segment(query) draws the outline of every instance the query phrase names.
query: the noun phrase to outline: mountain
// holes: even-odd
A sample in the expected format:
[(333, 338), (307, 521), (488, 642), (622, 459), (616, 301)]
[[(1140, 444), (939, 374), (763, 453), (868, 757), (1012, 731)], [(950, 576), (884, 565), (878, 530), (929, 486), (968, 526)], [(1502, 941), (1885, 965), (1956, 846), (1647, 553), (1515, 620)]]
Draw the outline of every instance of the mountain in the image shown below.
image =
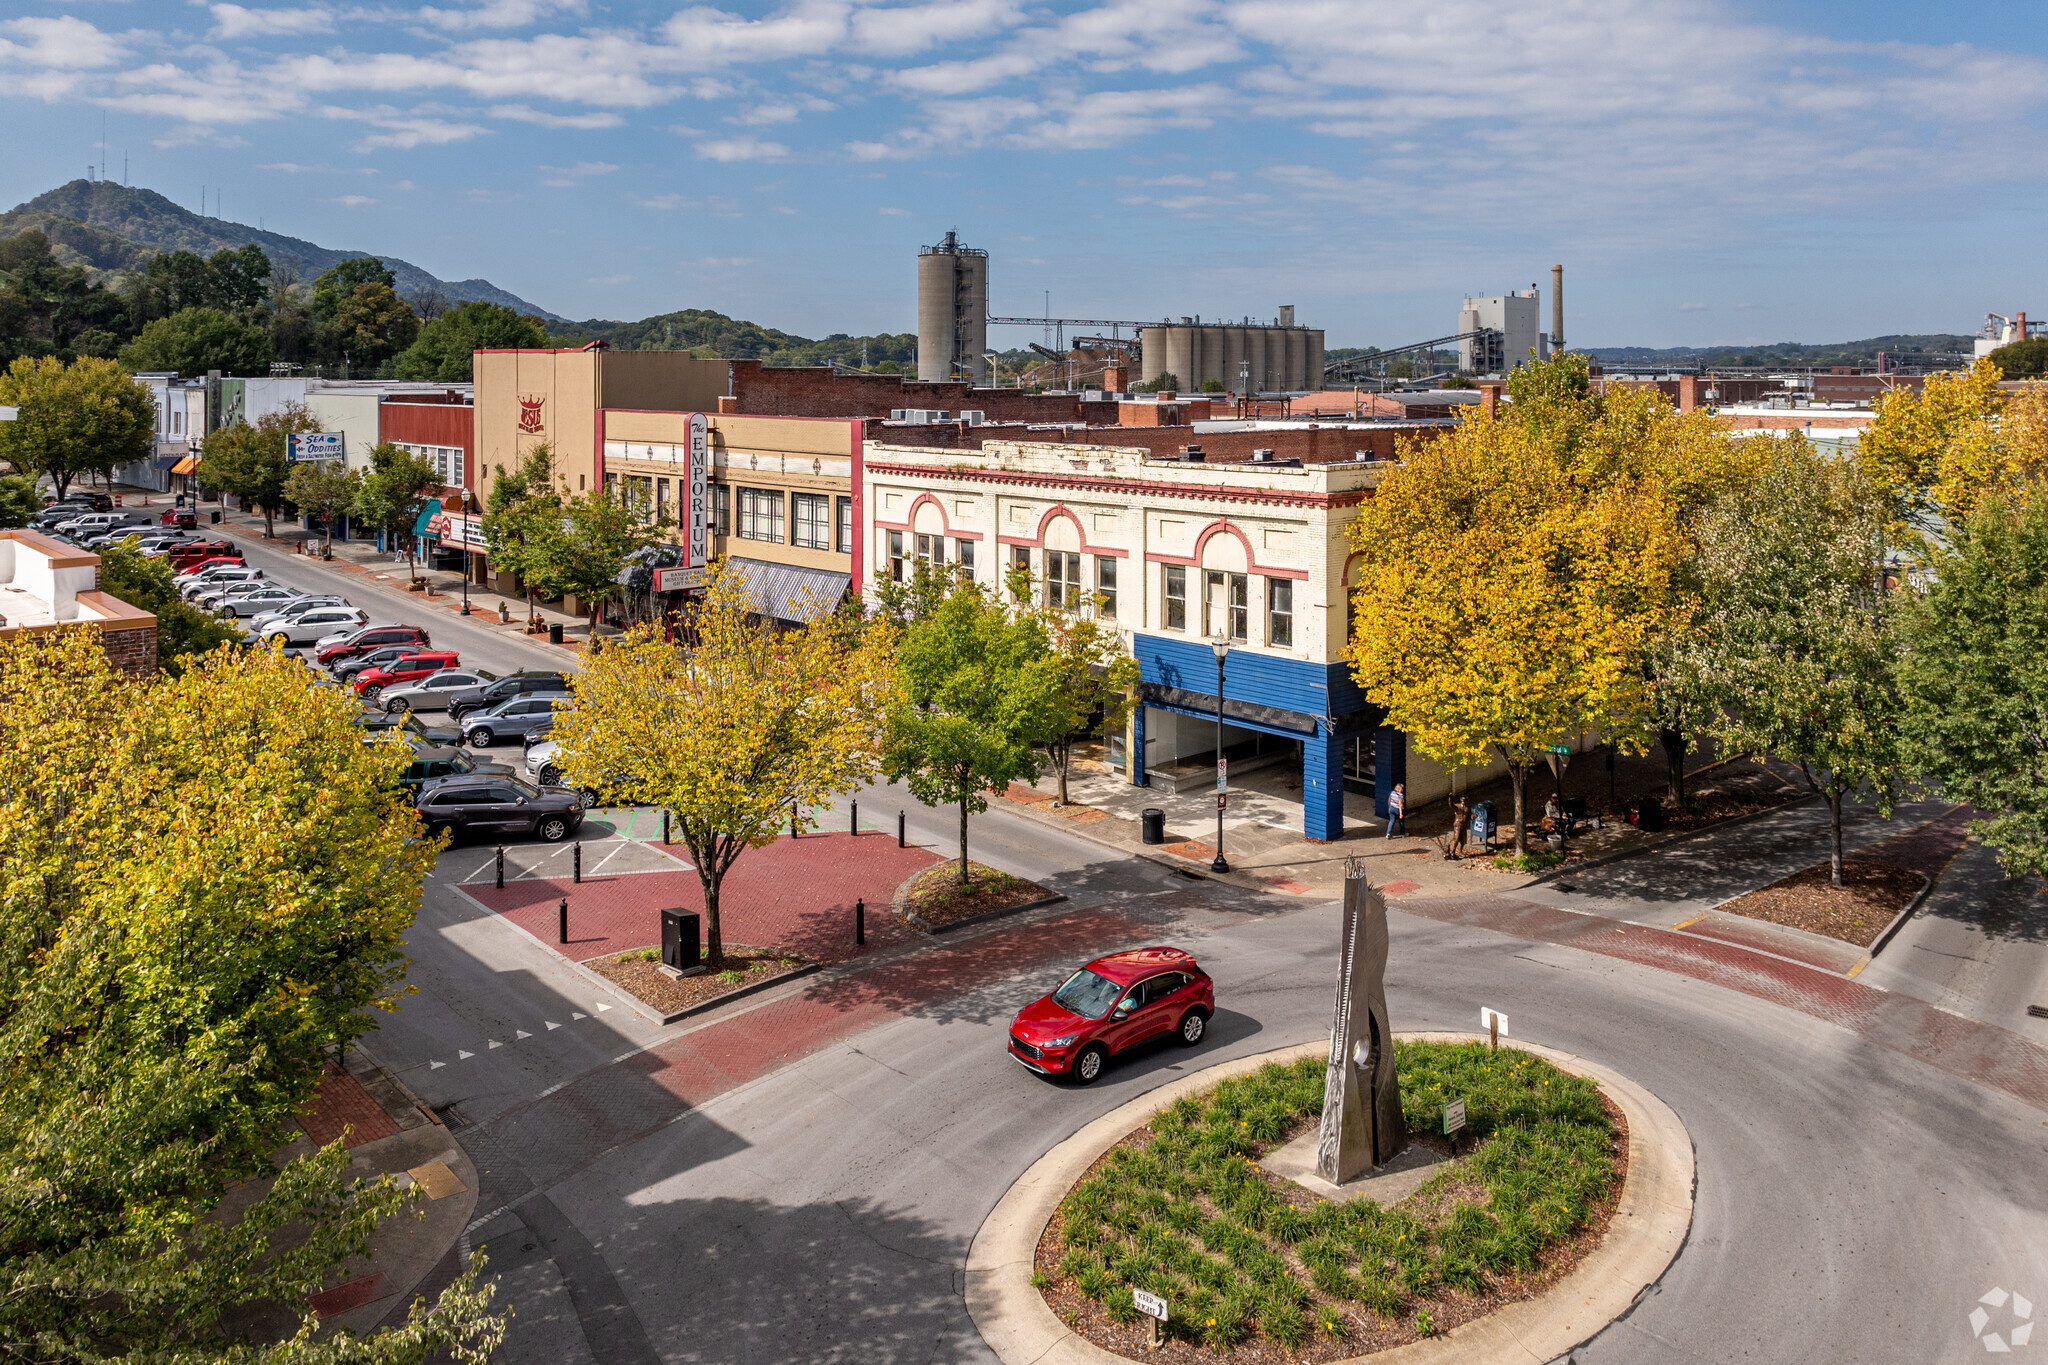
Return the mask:
[(631, 321), (593, 319), (550, 328), (570, 344), (602, 339), (616, 350), (697, 350), (721, 358), (756, 358), (775, 366), (835, 365), (845, 367), (890, 363), (906, 367), (915, 356), (915, 334), (833, 335), (817, 341), (706, 310), (688, 309)]
[(1975, 338), (1957, 334), (1900, 334), (1839, 343), (1807, 344), (1787, 342), (1733, 346), (1655, 348), (1639, 347), (1586, 348), (1585, 353), (1607, 366), (1674, 364), (1739, 367), (1807, 368), (1841, 365), (1873, 366), (1881, 350), (1889, 361), (1949, 363), (1959, 360), (1966, 364)]
[(261, 247), (275, 266), (288, 268), (306, 283), (341, 260), (368, 255), (378, 256), (395, 275), (399, 292), (409, 298), (437, 290), (449, 302), (484, 301), (557, 322), (560, 317), (484, 280), (444, 281), (402, 259), (370, 251), (327, 248), (301, 239), (196, 214), (147, 189), (79, 178), (0, 215), (0, 239), (12, 238), (29, 229), (41, 229), (66, 261), (109, 272), (136, 269), (157, 251), (185, 250), (204, 255), (253, 242)]

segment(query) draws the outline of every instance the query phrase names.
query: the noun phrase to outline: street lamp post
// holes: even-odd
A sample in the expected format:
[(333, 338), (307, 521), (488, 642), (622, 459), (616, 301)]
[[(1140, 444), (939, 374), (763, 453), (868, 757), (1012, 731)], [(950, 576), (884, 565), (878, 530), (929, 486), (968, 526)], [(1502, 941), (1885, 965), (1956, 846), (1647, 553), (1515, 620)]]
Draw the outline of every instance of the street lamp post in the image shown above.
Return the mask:
[[(1217, 667), (1216, 720), (1216, 752), (1219, 774), (1224, 771), (1223, 695), (1225, 662), (1229, 648), (1227, 636), (1218, 635), (1211, 640)], [(1230, 869), (1223, 851), (1224, 806), (1225, 796), (1223, 785), (1219, 782), (1217, 793), (1217, 823), (1216, 856), (1209, 868), (1214, 873), (1227, 873)]]

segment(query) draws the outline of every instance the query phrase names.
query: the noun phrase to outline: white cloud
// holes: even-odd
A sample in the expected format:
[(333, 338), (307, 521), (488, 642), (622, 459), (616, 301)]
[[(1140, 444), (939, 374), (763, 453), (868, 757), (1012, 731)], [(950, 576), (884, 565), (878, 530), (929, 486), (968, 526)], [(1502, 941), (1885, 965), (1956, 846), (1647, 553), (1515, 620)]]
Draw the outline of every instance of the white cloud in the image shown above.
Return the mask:
[(1703, 302), (1681, 302), (1676, 308), (1681, 312), (1690, 312), (1707, 311), (1708, 305)]
[(374, 198), (354, 194), (337, 197), (329, 201), (347, 208), (356, 208), (371, 205), (377, 202)]
[(539, 170), (549, 173), (550, 177), (539, 182), (544, 186), (558, 188), (574, 187), (584, 178), (616, 172), (619, 168), (617, 164), (600, 162), (579, 162), (569, 167), (539, 166)]
[(631, 194), (626, 195), (626, 201), (640, 207), (667, 211), (691, 207), (694, 201), (679, 193), (671, 193), (663, 195), (648, 197)]
[(318, 111), (322, 117), (341, 120), (361, 120), (385, 131), (366, 136), (354, 143), (354, 151), (365, 152), (385, 147), (407, 150), (422, 146), (439, 146), (465, 141), (489, 132), (481, 125), (442, 118), (437, 110), (423, 109), (404, 111), (385, 105), (362, 110), (328, 105)]
[(493, 118), (524, 122), (547, 128), (593, 130), (617, 127), (624, 123), (622, 117), (614, 113), (600, 111), (573, 115), (563, 115), (537, 111), (523, 104), (498, 104), (490, 107), (487, 112)]
[(909, 217), (913, 216), (910, 210), (898, 207), (882, 207), (877, 210), (878, 215), (889, 216)]
[(587, 11), (583, 0), (487, 0), (482, 4), (472, 9), (446, 9), (426, 6), (418, 11), (418, 20), (445, 31), (488, 29), (512, 29), (528, 27), (557, 14), (584, 15)]
[(215, 37), (228, 41), (253, 36), (289, 36), (333, 31), (335, 17), (330, 10), (318, 6), (301, 9), (253, 9), (230, 3), (217, 3), (210, 7), (215, 23)]
[(711, 140), (696, 143), (694, 148), (698, 157), (723, 163), (783, 160), (789, 155), (789, 148), (780, 142), (759, 140), (752, 137), (741, 137), (732, 139)]
[(0, 61), (57, 70), (80, 71), (104, 68), (124, 58), (126, 50), (120, 41), (87, 22), (69, 15), (58, 17), (32, 17), (0, 22), (0, 36), (0, 49)]

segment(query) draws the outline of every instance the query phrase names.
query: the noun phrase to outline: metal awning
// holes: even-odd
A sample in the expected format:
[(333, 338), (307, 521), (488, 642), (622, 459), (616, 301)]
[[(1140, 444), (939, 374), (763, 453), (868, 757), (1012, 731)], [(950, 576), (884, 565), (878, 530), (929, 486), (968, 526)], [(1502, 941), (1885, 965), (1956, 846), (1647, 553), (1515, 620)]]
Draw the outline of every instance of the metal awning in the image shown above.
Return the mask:
[(179, 455), (162, 455), (153, 458), (153, 467), (161, 471), (173, 470), (181, 461), (191, 457)]
[(835, 609), (848, 590), (851, 582), (850, 573), (826, 571), (736, 557), (727, 560), (728, 569), (742, 574), (750, 604), (757, 613), (779, 620), (801, 622)]
[(195, 455), (188, 455), (179, 459), (171, 468), (170, 473), (182, 475), (194, 473), (200, 462), (200, 457)]
[(422, 507), (416, 519), (413, 531), (414, 537), (424, 537), (432, 534), (431, 524), (436, 517), (443, 514), (442, 504), (437, 500), (432, 500)]

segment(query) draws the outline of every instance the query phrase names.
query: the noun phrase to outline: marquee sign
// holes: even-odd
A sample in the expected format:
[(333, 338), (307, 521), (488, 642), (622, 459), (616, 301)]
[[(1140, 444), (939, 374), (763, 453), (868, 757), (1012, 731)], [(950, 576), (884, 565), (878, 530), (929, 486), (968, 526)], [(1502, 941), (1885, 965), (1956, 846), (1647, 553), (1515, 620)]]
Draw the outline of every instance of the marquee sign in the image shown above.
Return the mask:
[(688, 557), (690, 565), (700, 568), (709, 564), (708, 527), (708, 477), (710, 461), (708, 442), (708, 420), (703, 413), (692, 413), (689, 419), (689, 492), (687, 514)]
[(287, 435), (287, 461), (291, 463), (315, 461), (339, 460), (345, 458), (345, 434), (340, 432), (324, 433), (293, 433)]

